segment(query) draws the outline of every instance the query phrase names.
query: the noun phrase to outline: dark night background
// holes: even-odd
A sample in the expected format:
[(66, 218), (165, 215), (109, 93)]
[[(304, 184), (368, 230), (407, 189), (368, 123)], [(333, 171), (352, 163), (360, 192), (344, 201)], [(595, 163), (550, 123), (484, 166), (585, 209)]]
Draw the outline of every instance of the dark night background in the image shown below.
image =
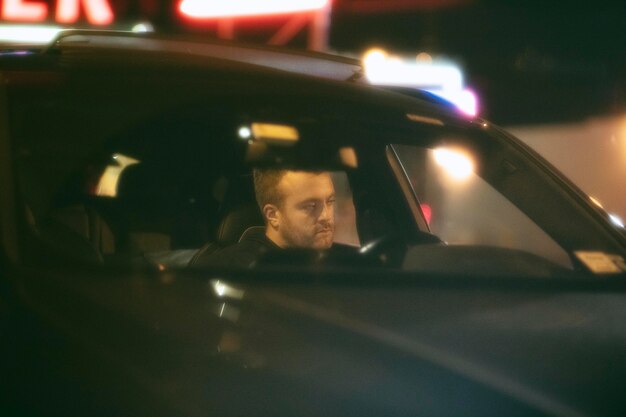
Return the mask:
[(475, 88), (482, 100), (482, 113), (490, 119), (507, 124), (577, 119), (588, 115), (612, 113), (624, 110), (626, 95), (626, 3), (578, 2), (538, 3), (529, 2), (509, 3), (493, 1), (474, 1), (455, 6), (381, 14), (352, 14), (339, 10), (333, 15), (330, 42), (332, 47), (340, 51), (363, 51), (374, 44), (399, 53), (413, 54), (423, 51), (452, 58), (461, 64), (466, 72), (468, 84)]
[[(422, 52), (451, 59), (461, 65), (466, 75), (467, 84), (475, 90), (480, 98), (482, 115), (501, 124), (538, 123), (575, 120), (594, 114), (610, 114), (626, 110), (626, 3), (622, 1), (562, 1), (430, 0), (332, 0), (328, 46), (329, 51), (360, 57), (367, 49), (375, 46), (382, 47), (394, 54), (410, 57)], [(158, 32), (194, 33), (217, 38), (218, 21), (210, 19), (192, 22), (181, 17), (177, 10), (180, 0), (107, 0), (115, 12), (115, 27), (128, 29), (133, 22), (150, 21)], [(270, 17), (237, 18), (234, 22), (234, 38), (239, 41), (264, 43), (294, 15)], [(308, 35), (304, 29), (287, 46), (305, 49)], [(56, 0), (35, 0), (39, 3), (47, 3), (49, 11), (48, 23), (53, 23)], [(80, 16), (83, 21), (74, 26), (85, 26), (85, 16)]]
[[(359, 56), (373, 46), (382, 47), (393, 53), (410, 57), (422, 51), (452, 59), (461, 65), (466, 75), (467, 83), (480, 95), (482, 115), (501, 124), (539, 123), (576, 120), (590, 115), (619, 113), (626, 108), (626, 4), (622, 1), (521, 1), (469, 0), (334, 0), (330, 19), (329, 50)], [(147, 0), (137, 3), (119, 0), (120, 5), (125, 2), (128, 12), (151, 10), (151, 18), (159, 30), (204, 33), (208, 36), (216, 36), (214, 20), (191, 26), (173, 18), (176, 2), (162, 2)], [(236, 40), (264, 43), (285, 19), (268, 17), (236, 20)], [(306, 48), (306, 33), (301, 32), (288, 46)]]

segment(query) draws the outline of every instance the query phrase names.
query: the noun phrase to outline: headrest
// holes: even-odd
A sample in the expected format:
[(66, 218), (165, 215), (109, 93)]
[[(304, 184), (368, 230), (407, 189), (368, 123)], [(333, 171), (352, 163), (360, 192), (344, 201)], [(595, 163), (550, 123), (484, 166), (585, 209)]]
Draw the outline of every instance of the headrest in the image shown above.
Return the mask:
[(221, 222), (217, 231), (216, 241), (221, 247), (237, 243), (245, 230), (252, 226), (263, 226), (264, 222), (257, 204), (250, 203), (240, 205), (230, 210), (224, 217)]
[(148, 211), (153, 210), (162, 211), (172, 209), (180, 199), (180, 190), (178, 184), (169, 176), (163, 174), (167, 171), (163, 167), (147, 165), (149, 164), (139, 163), (125, 167), (120, 175), (117, 186), (117, 198), (128, 204), (139, 206)]
[(263, 226), (252, 226), (248, 228), (247, 228), (241, 236), (239, 240), (240, 242), (246, 240), (263, 236), (265, 233), (266, 228)]

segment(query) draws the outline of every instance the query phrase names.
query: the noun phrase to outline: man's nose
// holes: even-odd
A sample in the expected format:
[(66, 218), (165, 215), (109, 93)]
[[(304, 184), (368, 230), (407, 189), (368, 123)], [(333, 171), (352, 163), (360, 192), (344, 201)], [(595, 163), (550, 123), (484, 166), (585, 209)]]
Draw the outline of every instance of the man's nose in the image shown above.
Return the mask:
[(331, 219), (332, 218), (333, 210), (333, 206), (328, 204), (324, 204), (321, 211), (318, 219), (321, 221), (327, 221)]

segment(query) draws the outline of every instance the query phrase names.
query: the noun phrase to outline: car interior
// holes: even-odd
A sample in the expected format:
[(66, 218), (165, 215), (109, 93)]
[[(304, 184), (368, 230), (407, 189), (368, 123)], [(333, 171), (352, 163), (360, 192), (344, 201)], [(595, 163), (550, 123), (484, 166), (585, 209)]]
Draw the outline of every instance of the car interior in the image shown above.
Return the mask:
[[(578, 216), (567, 197), (547, 198), (558, 186), (512, 149), (483, 136), (453, 135), (449, 131), (416, 125), (414, 131), (395, 130), (388, 124), (374, 129), (310, 111), (309, 102), (295, 109), (266, 105), (258, 98), (249, 102), (189, 105), (152, 114), (83, 142), (80, 135), (67, 137), (60, 126), (57, 140), (66, 141), (63, 147), (29, 124), (15, 152), (19, 170), (18, 188), (22, 196), (27, 262), (46, 265), (98, 264), (108, 266), (137, 266), (161, 270), (195, 265), (199, 259), (240, 240), (247, 229), (264, 225), (253, 194), (252, 168), (286, 168), (332, 172), (336, 190), (343, 190), (336, 209), (336, 247), (350, 247), (342, 265), (385, 266), (413, 270), (425, 264), (414, 259), (440, 259), (434, 268), (462, 273), (468, 264), (449, 269), (464, 249), (468, 259), (488, 259), (494, 253), (515, 272), (520, 254), (472, 250), (472, 246), (497, 247), (543, 256), (571, 271), (571, 247), (559, 247), (561, 241), (581, 245), (589, 240), (572, 228), (566, 217)], [(478, 155), (474, 185), (448, 184), (452, 194), (444, 194), (445, 164), (437, 160), (437, 145), (451, 148), (460, 145)], [(466, 246), (429, 257), (409, 247), (447, 244)], [(553, 228), (527, 240), (530, 215)], [(502, 209), (482, 198), (485, 189), (504, 204)], [(509, 206), (518, 211), (515, 223), (511, 221)], [(579, 223), (575, 229), (584, 231), (591, 223)], [(524, 259), (531, 264), (541, 264), (530, 255)], [(476, 261), (476, 270), (484, 270), (484, 262)], [(499, 213), (498, 221), (490, 217), (490, 213)], [(549, 185), (529, 188), (528, 183)], [(407, 252), (413, 260), (404, 261)]]
[[(40, 175), (24, 163), (20, 177), (26, 222), (36, 254), (32, 259), (45, 264), (65, 264), (69, 262), (119, 266), (130, 265), (164, 269), (196, 264), (197, 260), (227, 246), (237, 243), (246, 230), (252, 227), (263, 227), (263, 221), (255, 199), (252, 178), (253, 164), (246, 163), (249, 144), (237, 136), (239, 123), (231, 118), (198, 117), (199, 111), (192, 114), (183, 113), (142, 124), (110, 138), (98, 149), (91, 151), (85, 159), (79, 160), (45, 204), (36, 199), (41, 182)], [(348, 176), (344, 171), (335, 171), (336, 186), (342, 191), (337, 215), (342, 217), (338, 232), (343, 242), (356, 247), (359, 241)], [(256, 161), (262, 168), (268, 161)]]

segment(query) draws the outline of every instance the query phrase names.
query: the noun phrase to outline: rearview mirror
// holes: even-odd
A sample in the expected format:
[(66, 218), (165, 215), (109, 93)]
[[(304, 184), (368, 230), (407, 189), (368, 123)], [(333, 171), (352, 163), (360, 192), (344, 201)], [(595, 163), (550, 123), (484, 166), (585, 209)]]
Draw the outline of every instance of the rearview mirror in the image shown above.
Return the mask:
[(342, 146), (339, 141), (331, 140), (339, 132), (321, 132), (316, 128), (308, 126), (304, 130), (289, 124), (258, 122), (253, 122), (238, 128), (238, 138), (247, 141), (245, 157), (247, 163), (255, 167), (270, 168), (286, 168), (337, 170), (354, 169), (358, 167), (357, 154), (352, 146)]

